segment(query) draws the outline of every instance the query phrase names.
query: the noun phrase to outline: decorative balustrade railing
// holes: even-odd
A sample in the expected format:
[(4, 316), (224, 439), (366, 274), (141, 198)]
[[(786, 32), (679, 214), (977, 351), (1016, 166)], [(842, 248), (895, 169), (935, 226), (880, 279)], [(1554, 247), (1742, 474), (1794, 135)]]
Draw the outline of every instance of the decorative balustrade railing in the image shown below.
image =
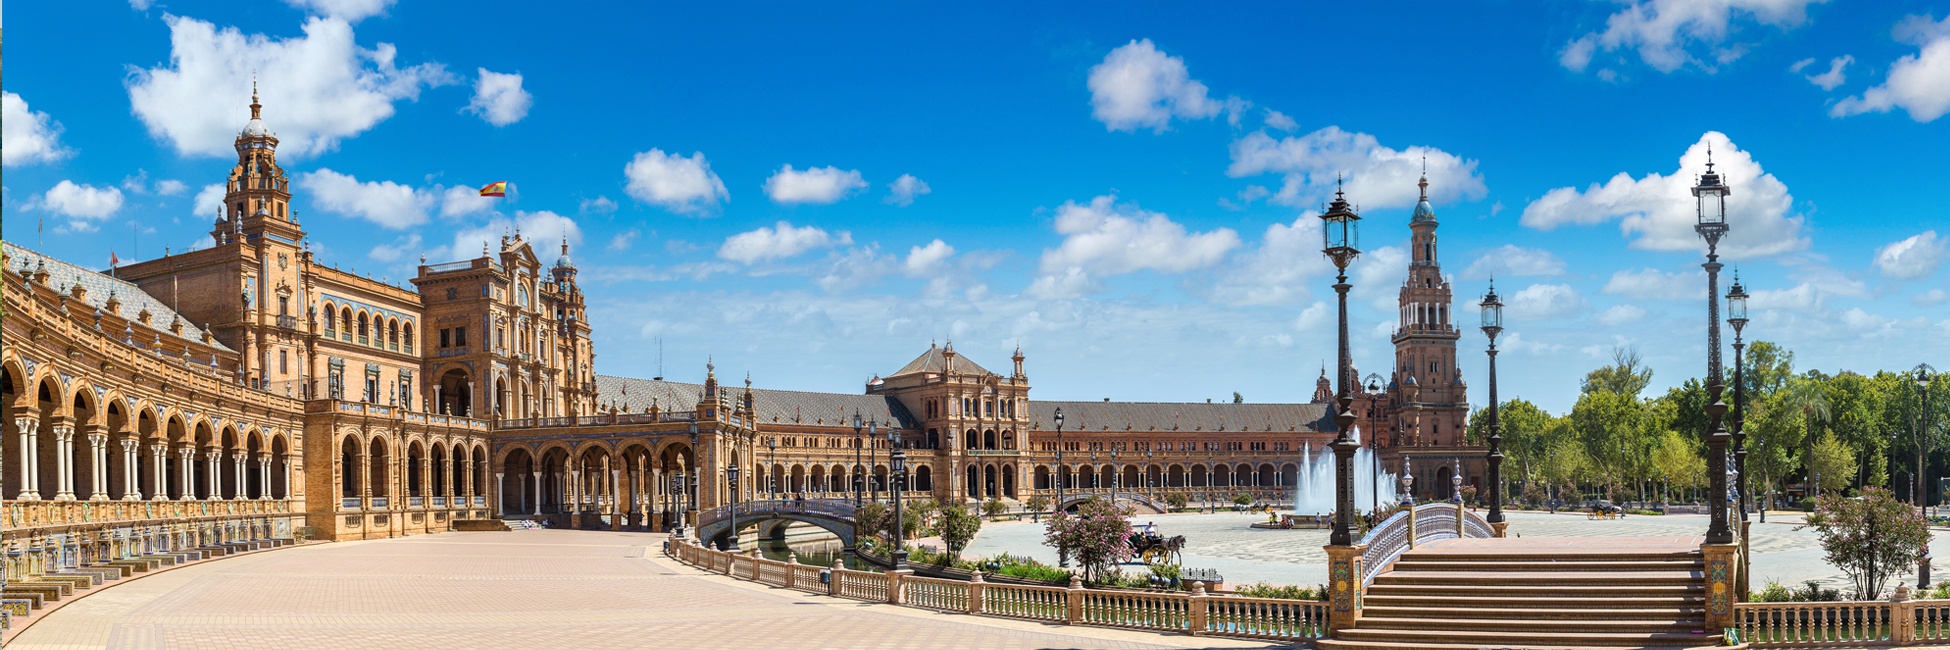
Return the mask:
[(11, 531), (41, 527), (167, 520), (284, 514), (292, 512), (289, 500), (238, 499), (232, 500), (157, 501), (8, 501), (5, 505), (4, 529)]
[(554, 417), (501, 419), (496, 422), (496, 429), (558, 428), (584, 426), (624, 425), (688, 422), (698, 419), (694, 411), (661, 411), (657, 413), (612, 413), (584, 416), (566, 416)]
[(689, 541), (674, 540), (666, 544), (667, 555), (704, 570), (808, 592), (936, 610), (1074, 624), (1284, 641), (1324, 638), (1326, 634), (1328, 602), (1233, 597), (1206, 594), (1199, 583), (1191, 593), (1087, 589), (1075, 581), (1068, 587), (987, 583), (978, 572), (968, 581), (914, 576), (904, 571), (870, 572), (801, 565), (790, 559), (782, 562), (705, 548)]
[(855, 507), (849, 502), (837, 499), (774, 499), (741, 502), (737, 504), (728, 504), (700, 511), (698, 521), (700, 526), (710, 525), (729, 518), (734, 508), (740, 516), (749, 517), (764, 514), (787, 513), (817, 514), (839, 519), (852, 520), (855, 515)]
[(1903, 587), (1893, 599), (1881, 601), (1738, 603), (1735, 607), (1735, 629), (1742, 642), (1756, 648), (1846, 647), (1927, 645), (1935, 647), (1950, 639), (1950, 600), (1907, 600), (1908, 589)]
[(1465, 511), (1455, 503), (1431, 503), (1398, 512), (1368, 531), (1359, 543), (1366, 546), (1363, 556), (1363, 582), (1368, 585), (1377, 576), (1389, 568), (1402, 554), (1418, 545), (1432, 541), (1459, 537), (1486, 538), (1495, 536), (1493, 528), (1478, 515)]

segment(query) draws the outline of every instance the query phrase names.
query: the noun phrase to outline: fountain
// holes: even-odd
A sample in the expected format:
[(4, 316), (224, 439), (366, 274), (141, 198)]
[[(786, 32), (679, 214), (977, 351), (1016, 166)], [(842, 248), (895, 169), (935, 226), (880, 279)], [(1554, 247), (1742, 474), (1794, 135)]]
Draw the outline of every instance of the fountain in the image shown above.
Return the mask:
[[(1303, 459), (1297, 481), (1293, 512), (1297, 515), (1332, 515), (1335, 509), (1335, 457), (1327, 448), (1315, 458), (1309, 443), (1303, 446)], [(1356, 450), (1353, 460), (1356, 508), (1364, 512), (1378, 504), (1392, 504), (1398, 500), (1396, 474), (1382, 471), (1377, 482), (1375, 454), (1371, 449), (1364, 447)], [(1360, 431), (1357, 426), (1350, 434), (1359, 442)], [(1377, 484), (1382, 491), (1378, 496), (1374, 493)]]

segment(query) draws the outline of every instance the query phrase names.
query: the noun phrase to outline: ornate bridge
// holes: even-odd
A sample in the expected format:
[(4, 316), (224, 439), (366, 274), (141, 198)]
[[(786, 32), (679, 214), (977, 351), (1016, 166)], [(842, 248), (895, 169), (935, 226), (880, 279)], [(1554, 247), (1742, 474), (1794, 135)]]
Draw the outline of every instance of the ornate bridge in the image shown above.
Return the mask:
[[(1115, 503), (1131, 508), (1134, 512), (1143, 513), (1163, 514), (1169, 512), (1168, 506), (1139, 492), (1117, 491), (1115, 495)], [(1084, 492), (1067, 494), (1057, 506), (1057, 510), (1066, 511), (1087, 500), (1094, 498), (1108, 500), (1111, 495), (1104, 493)]]
[(765, 521), (790, 520), (813, 524), (833, 533), (839, 537), (846, 548), (853, 548), (856, 537), (856, 524), (855, 507), (848, 501), (836, 499), (786, 500), (782, 499), (742, 502), (701, 511), (698, 521), (698, 539), (714, 544), (730, 534), (734, 507), (739, 528), (744, 529)]

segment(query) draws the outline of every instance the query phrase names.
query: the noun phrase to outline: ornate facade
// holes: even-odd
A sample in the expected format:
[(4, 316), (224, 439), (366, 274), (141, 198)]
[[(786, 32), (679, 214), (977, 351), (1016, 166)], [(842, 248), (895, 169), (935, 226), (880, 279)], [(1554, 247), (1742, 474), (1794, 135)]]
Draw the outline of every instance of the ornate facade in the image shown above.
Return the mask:
[[(314, 259), (271, 133), (254, 98), (208, 247), (97, 273), (8, 243), (4, 250), (5, 346), (0, 359), (0, 453), (8, 574), (33, 578), (113, 559), (266, 538), (357, 539), (445, 531), (464, 518), (542, 517), (579, 527), (663, 529), (692, 508), (769, 496), (841, 497), (856, 489), (886, 495), (890, 446), (907, 449), (909, 495), (946, 501), (1029, 498), (1064, 492), (1123, 490), (1222, 502), (1241, 492), (1267, 502), (1285, 502), (1334, 434), (1324, 377), (1309, 401), (1269, 404), (1034, 401), (1020, 348), (1005, 373), (992, 371), (947, 345), (935, 346), (853, 394), (799, 392), (723, 385), (709, 365), (700, 384), (598, 375), (577, 270), (565, 246), (549, 265), (516, 233), (474, 259), (420, 265), (410, 289), (338, 270)], [(1411, 222), (1415, 252), (1401, 295), (1396, 367), (1355, 402), (1362, 426), (1387, 462), (1481, 456), (1462, 439), (1467, 408), (1456, 356), (1450, 290), (1436, 260), (1435, 216), (1424, 198)]]

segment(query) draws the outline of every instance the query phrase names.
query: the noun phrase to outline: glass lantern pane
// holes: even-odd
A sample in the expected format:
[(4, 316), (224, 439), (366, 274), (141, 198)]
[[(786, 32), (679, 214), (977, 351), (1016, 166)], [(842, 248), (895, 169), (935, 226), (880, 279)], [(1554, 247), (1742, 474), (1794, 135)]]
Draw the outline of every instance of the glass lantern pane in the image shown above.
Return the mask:
[(1704, 192), (1699, 198), (1699, 222), (1707, 224), (1715, 224), (1724, 223), (1725, 218), (1724, 211), (1724, 196), (1716, 192)]
[(1743, 320), (1747, 318), (1747, 297), (1743, 295), (1728, 298), (1728, 310), (1730, 319), (1739, 319)]

